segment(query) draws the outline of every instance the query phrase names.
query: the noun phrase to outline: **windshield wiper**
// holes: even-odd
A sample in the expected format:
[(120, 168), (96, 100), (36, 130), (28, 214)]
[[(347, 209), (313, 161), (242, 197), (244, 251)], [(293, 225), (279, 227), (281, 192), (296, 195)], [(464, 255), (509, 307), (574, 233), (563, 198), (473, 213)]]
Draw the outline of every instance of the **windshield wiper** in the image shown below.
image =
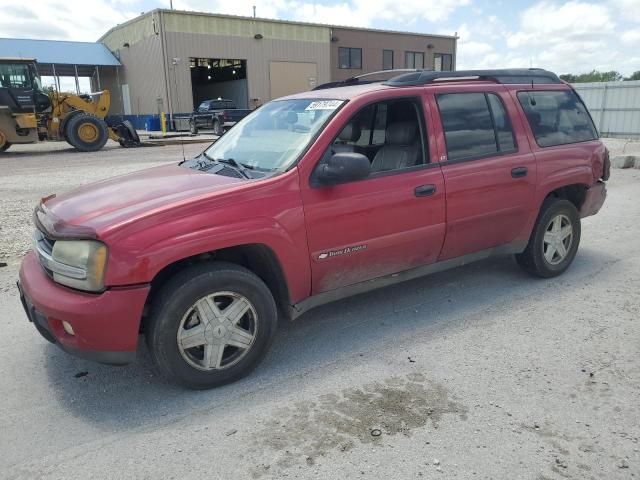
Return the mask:
[(179, 167), (180, 166), (184, 165), (190, 168), (197, 167), (198, 169), (205, 170), (211, 168), (211, 164), (210, 166), (209, 163), (215, 163), (211, 158), (206, 155), (206, 153), (202, 152), (195, 157), (187, 160), (186, 158), (178, 163)]
[(215, 159), (215, 161), (229, 165), (233, 167), (241, 173), (245, 178), (249, 179), (253, 178), (249, 173), (249, 167), (241, 163), (236, 161), (232, 157), (227, 159)]

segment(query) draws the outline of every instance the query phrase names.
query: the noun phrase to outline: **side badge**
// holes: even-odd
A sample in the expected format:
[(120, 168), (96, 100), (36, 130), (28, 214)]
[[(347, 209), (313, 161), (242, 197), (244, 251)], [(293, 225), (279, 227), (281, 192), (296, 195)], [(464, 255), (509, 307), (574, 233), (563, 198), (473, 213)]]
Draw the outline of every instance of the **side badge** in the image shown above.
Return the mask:
[(331, 251), (321, 253), (318, 255), (318, 259), (321, 260), (334, 257), (353, 253), (367, 249), (367, 244), (361, 244), (363, 245), (358, 245), (346, 247), (342, 249)]

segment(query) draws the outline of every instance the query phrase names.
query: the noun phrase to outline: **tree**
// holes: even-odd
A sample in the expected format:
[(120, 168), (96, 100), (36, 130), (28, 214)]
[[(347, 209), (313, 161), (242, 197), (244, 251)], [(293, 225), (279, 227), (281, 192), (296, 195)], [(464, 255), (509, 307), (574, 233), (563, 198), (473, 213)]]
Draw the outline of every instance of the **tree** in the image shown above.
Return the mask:
[(625, 78), (624, 80), (628, 81), (633, 80), (640, 80), (640, 71), (636, 71), (630, 76)]
[(619, 72), (615, 71), (602, 72), (595, 70), (590, 71), (592, 72), (577, 74), (579, 75), (570, 74), (566, 74), (560, 75), (560, 78), (570, 83), (602, 82), (615, 81), (619, 81), (623, 80), (623, 76)]

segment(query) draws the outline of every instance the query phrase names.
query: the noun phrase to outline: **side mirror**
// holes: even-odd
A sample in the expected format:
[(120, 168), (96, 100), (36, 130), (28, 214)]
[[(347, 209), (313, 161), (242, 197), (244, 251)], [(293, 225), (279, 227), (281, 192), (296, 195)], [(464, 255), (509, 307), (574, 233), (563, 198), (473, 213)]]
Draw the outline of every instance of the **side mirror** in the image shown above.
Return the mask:
[(315, 178), (316, 183), (320, 185), (334, 185), (363, 179), (369, 176), (371, 165), (369, 160), (366, 156), (359, 153), (351, 152), (340, 152), (331, 156), (327, 162), (320, 165), (316, 171)]

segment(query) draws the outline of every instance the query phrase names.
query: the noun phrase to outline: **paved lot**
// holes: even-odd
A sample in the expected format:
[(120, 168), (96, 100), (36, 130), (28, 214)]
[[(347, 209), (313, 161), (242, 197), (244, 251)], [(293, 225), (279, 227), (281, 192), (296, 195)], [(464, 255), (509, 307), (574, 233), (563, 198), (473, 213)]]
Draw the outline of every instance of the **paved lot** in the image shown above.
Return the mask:
[[(604, 479), (640, 479), (640, 249), (640, 170), (614, 170), (605, 207), (598, 216), (584, 220), (582, 245), (572, 268), (560, 278), (544, 281), (528, 277), (508, 258), (486, 261), (319, 308), (292, 324), (282, 324), (271, 354), (254, 374), (241, 382), (211, 391), (193, 393), (167, 384), (155, 374), (143, 345), (138, 363), (120, 368), (101, 366), (70, 357), (44, 341), (25, 319), (14, 286), (20, 256), (29, 246), (31, 208), (40, 197), (101, 178), (182, 158), (179, 146), (127, 150), (114, 147), (89, 156), (62, 150), (52, 154), (17, 153), (0, 158), (2, 202), (0, 240), (0, 259), (9, 265), (0, 269), (0, 315), (4, 327), (0, 342), (0, 479), (172, 478), (181, 479), (279, 478)], [(188, 145), (187, 156), (203, 147)]]

